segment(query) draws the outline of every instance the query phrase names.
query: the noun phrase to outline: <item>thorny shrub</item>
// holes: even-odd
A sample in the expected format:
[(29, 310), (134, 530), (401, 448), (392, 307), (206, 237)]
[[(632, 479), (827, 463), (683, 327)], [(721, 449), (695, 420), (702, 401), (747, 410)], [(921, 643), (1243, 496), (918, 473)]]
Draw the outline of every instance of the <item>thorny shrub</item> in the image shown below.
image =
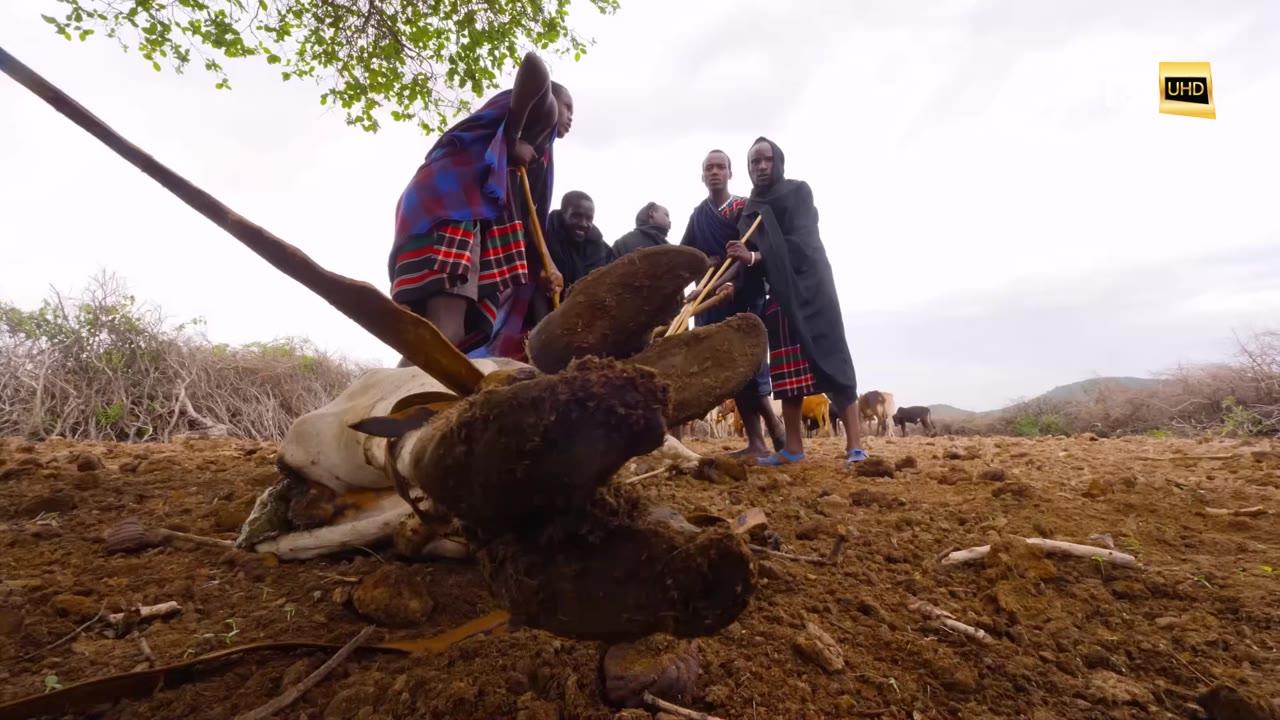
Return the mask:
[(78, 439), (130, 441), (165, 441), (185, 432), (269, 440), (282, 438), (294, 418), (320, 406), (344, 389), (365, 368), (321, 352), (306, 339), (286, 338), (237, 346), (210, 343), (201, 331), (204, 322), (198, 319), (170, 326), (156, 307), (140, 304), (115, 275), (100, 273), (76, 296), (68, 298), (54, 289), (37, 310), (26, 310), (0, 302), (0, 435), (20, 435), (35, 439), (56, 436)]

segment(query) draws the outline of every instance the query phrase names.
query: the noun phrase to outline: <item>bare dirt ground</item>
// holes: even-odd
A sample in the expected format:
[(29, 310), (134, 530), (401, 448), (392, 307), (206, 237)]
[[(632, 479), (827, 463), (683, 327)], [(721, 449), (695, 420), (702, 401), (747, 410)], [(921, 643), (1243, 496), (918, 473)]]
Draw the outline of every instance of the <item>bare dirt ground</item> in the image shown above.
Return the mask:
[[(1203, 507), (1280, 509), (1280, 445), (1264, 442), (914, 437), (870, 442), (873, 453), (898, 464), (911, 455), (919, 466), (885, 478), (854, 477), (840, 466), (835, 439), (810, 441), (810, 463), (778, 470), (753, 469), (745, 484), (714, 484), (682, 476), (642, 481), (680, 510), (728, 516), (759, 506), (791, 553), (826, 555), (842, 527), (850, 537), (837, 567), (773, 558), (761, 561), (761, 586), (746, 613), (725, 632), (699, 641), (703, 670), (692, 705), (726, 719), (873, 717), (896, 718), (1204, 718), (1195, 698), (1220, 681), (1260, 698), (1280, 698), (1280, 534), (1275, 515), (1223, 517), (1201, 515)], [(343, 600), (352, 582), (395, 560), (370, 553), (288, 564), (269, 557), (180, 543), (135, 554), (103, 555), (100, 535), (117, 520), (134, 516), (144, 524), (231, 539), (257, 493), (275, 481), (274, 445), (233, 441), (195, 441), (165, 445), (118, 445), (0, 439), (0, 702), (149, 664), (141, 640), (162, 664), (244, 643), (292, 638), (345, 642), (367, 623)], [(408, 657), (358, 653), (278, 718), (612, 718), (598, 687), (599, 647), (526, 629), (465, 640), (440, 655)], [(113, 718), (227, 718), (261, 705), (323, 662), (326, 652), (258, 654), (137, 701), (122, 701), (94, 716)], [(374, 641), (431, 635), (496, 609), (471, 565), (434, 563), (412, 566), (428, 578), (434, 609), (420, 626), (375, 631)], [(97, 625), (61, 646), (45, 649), (100, 612), (166, 601), (180, 602), (183, 611), (112, 640)], [(1142, 562), (1138, 570), (1043, 554), (1011, 536), (1098, 543), (1101, 535)], [(907, 605), (924, 600), (991, 634), (987, 645), (933, 626)], [(808, 622), (830, 634), (844, 667), (827, 671), (796, 649)], [(940, 566), (942, 552), (997, 541), (988, 559), (959, 566)], [(691, 441), (702, 453), (734, 449), (735, 441)]]

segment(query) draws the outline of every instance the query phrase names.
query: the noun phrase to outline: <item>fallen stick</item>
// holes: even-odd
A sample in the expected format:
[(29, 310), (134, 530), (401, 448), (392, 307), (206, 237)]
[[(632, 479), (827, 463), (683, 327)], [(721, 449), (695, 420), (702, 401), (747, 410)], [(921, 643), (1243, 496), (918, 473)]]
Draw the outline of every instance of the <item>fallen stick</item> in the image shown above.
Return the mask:
[(370, 625), (366, 627), (319, 668), (297, 684), (269, 702), (251, 711), (237, 716), (235, 720), (265, 720), (294, 702), (328, 675), (365, 641), (374, 630), (374, 626)]
[[(1085, 558), (1099, 558), (1121, 567), (1136, 568), (1141, 565), (1133, 556), (1113, 550), (1099, 547), (1039, 538), (1023, 538), (1027, 543), (1041, 547), (1049, 554), (1059, 554)], [(978, 560), (986, 557), (991, 549), (990, 544), (952, 552), (941, 560), (942, 565), (958, 564)]]
[(622, 484), (633, 484), (642, 480), (662, 474), (677, 468), (674, 466), (664, 466), (664, 467), (626, 479)]
[(1156, 461), (1167, 461), (1190, 460), (1196, 461), (1201, 460), (1226, 460), (1240, 457), (1238, 454), (1232, 453), (1227, 454), (1209, 455), (1184, 455), (1162, 456), (1137, 456), (1137, 459)]
[(948, 630), (971, 638), (987, 644), (995, 643), (994, 639), (984, 631), (960, 622), (950, 613), (924, 601), (914, 601), (908, 605), (908, 608), (934, 620), (936, 624)]
[(674, 715), (687, 720), (721, 720), (720, 718), (703, 712), (691, 710), (660, 699), (648, 691), (644, 691), (643, 702), (653, 709)]
[(121, 625), (132, 613), (136, 611), (138, 621), (161, 617), (181, 612), (181, 607), (178, 602), (170, 601), (156, 605), (146, 606), (140, 606), (130, 611), (119, 613), (114, 613), (107, 616), (107, 621), (116, 626)]
[(234, 547), (234, 541), (208, 537), (163, 528), (159, 528), (152, 531), (158, 537), (168, 540), (184, 540), (195, 544), (213, 547), (230, 548)]
[(1238, 509), (1225, 509), (1206, 507), (1202, 510), (1205, 515), (1216, 516), (1243, 516), (1247, 517), (1265, 515), (1269, 513), (1267, 509), (1261, 506)]
[(45, 647), (23, 656), (21, 660), (25, 661), (39, 654), (57, 647), (81, 634), (86, 629), (103, 617), (106, 605), (104, 603), (98, 612), (93, 618), (81, 625), (64, 637)]
[(787, 559), (823, 565), (831, 565), (835, 563), (831, 559), (815, 556), (800, 555), (773, 550), (759, 545), (751, 544), (748, 546), (753, 552), (779, 558)]

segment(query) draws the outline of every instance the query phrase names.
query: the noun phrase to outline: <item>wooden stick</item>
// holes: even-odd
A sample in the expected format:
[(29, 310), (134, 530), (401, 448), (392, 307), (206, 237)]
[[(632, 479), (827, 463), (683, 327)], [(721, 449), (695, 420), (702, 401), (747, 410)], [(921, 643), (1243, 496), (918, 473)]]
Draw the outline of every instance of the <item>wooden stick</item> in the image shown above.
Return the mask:
[(168, 540), (172, 540), (176, 539), (188, 541), (196, 544), (214, 547), (233, 548), (235, 545), (234, 541), (208, 537), (161, 528), (152, 531), (158, 537)]
[(934, 620), (939, 625), (950, 631), (961, 634), (984, 643), (990, 644), (995, 642), (991, 636), (982, 630), (960, 622), (950, 613), (923, 601), (914, 601), (908, 605), (908, 608)]
[(656, 476), (670, 471), (677, 468), (674, 466), (667, 466), (629, 478), (623, 481), (623, 484), (632, 484), (648, 478)]
[(0, 48), (0, 69), (66, 117), (239, 241), (278, 270), (306, 287), (418, 367), (461, 396), (473, 394), (484, 374), (429, 321), (403, 308), (371, 285), (326, 270), (299, 249), (246, 219), (127, 140), (55, 86)]
[(1137, 459), (1157, 461), (1171, 461), (1190, 460), (1194, 461), (1205, 460), (1226, 460), (1240, 457), (1240, 455), (1233, 453), (1228, 454), (1208, 455), (1184, 455), (1162, 456), (1137, 456)]
[(1203, 511), (1204, 515), (1217, 516), (1247, 516), (1245, 517), (1265, 515), (1269, 513), (1267, 509), (1261, 506), (1255, 506), (1253, 507), (1238, 509), (1225, 509), (1206, 507)]
[[(688, 312), (690, 308), (694, 303), (697, 296), (703, 289), (710, 280), (716, 268), (713, 266), (708, 268), (703, 277), (695, 287), (694, 291), (686, 302), (682, 306), (676, 317), (669, 325), (664, 328), (660, 327), (665, 336), (669, 335), (675, 326), (686, 324), (689, 316)], [(680, 322), (682, 317), (685, 323)]]
[[(1041, 547), (1049, 554), (1060, 554), (1086, 558), (1099, 558), (1118, 566), (1132, 568), (1140, 567), (1140, 563), (1133, 556), (1113, 550), (1080, 544), (1036, 538), (1023, 538), (1027, 543)], [(952, 552), (941, 560), (942, 565), (958, 564), (986, 558), (991, 549), (990, 544)]]
[(685, 720), (721, 720), (720, 718), (703, 712), (691, 710), (665, 701), (655, 696), (647, 690), (643, 695), (643, 700), (645, 704), (656, 710), (674, 715)]
[[(554, 266), (548, 251), (537, 214), (537, 209), (533, 199), (526, 168), (518, 165), (517, 169), (522, 185), (530, 222), (533, 232), (536, 245), (543, 264), (544, 270), (548, 275)], [(560, 296), (558, 291), (552, 291), (551, 296), (553, 309), (558, 308), (560, 304)]]
[[(175, 600), (163, 603), (149, 606), (140, 606), (136, 608), (139, 621), (168, 615), (177, 613), (181, 611), (181, 606)], [(121, 613), (114, 613), (107, 616), (107, 620), (114, 625), (119, 625), (129, 616), (130, 612), (125, 612)]]
[[(732, 266), (734, 262), (731, 258), (726, 258), (711, 281), (702, 290), (697, 296), (689, 309), (702, 303), (706, 295)], [(675, 328), (686, 324), (690, 316), (687, 312), (682, 312), (668, 329), (667, 336), (675, 334)], [(756, 219), (739, 241), (745, 244), (757, 228), (762, 220), (763, 215), (757, 215)]]
[(800, 555), (778, 551), (754, 544), (748, 545), (752, 551), (757, 553), (780, 558), (812, 563), (822, 565), (830, 565), (834, 564), (832, 560), (827, 558), (812, 556)]
[(688, 330), (687, 323), (690, 318), (707, 311), (729, 300), (731, 296), (728, 294), (717, 293), (707, 300), (693, 308), (689, 312), (684, 321), (677, 324), (672, 335), (677, 335)]
[(325, 663), (299, 683), (274, 699), (258, 708), (237, 716), (235, 720), (265, 720), (294, 702), (328, 675), (365, 641), (374, 630), (374, 625), (367, 626)]

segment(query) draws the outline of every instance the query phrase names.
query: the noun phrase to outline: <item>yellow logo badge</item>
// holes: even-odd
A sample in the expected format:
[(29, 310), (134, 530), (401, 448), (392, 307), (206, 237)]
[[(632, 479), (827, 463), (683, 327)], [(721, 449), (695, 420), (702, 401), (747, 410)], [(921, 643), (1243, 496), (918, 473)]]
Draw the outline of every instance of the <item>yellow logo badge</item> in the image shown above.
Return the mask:
[(1210, 64), (1206, 62), (1160, 62), (1159, 67), (1160, 95), (1159, 112), (1163, 113), (1213, 119), (1216, 118)]

